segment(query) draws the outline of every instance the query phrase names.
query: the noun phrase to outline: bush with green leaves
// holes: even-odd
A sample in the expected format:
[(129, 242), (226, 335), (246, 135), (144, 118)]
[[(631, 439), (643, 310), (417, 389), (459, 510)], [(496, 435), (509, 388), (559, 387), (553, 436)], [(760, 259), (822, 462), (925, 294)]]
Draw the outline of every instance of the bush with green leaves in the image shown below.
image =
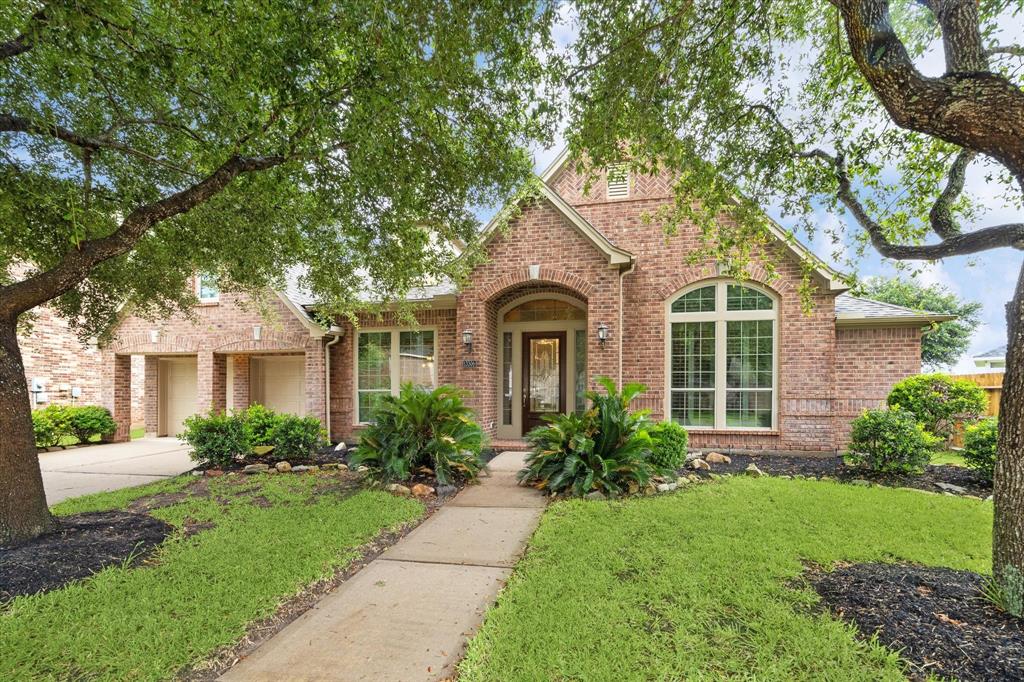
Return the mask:
[(674, 421), (664, 421), (646, 428), (652, 440), (650, 459), (654, 465), (662, 469), (671, 470), (678, 470), (685, 461), (688, 443), (688, 433), (681, 425)]
[(88, 405), (90, 406), (75, 406), (68, 408), (70, 432), (82, 443), (88, 442), (95, 436), (102, 438), (112, 435), (116, 430), (116, 423), (108, 410), (101, 406)]
[(431, 390), (408, 384), (402, 385), (398, 396), (384, 396), (376, 405), (373, 423), (362, 432), (359, 443), (350, 461), (351, 466), (367, 465), (377, 479), (399, 481), (408, 480), (416, 470), (430, 469), (441, 484), (474, 479), (481, 467), (480, 456), (485, 441), (483, 430), (473, 419), (473, 412), (464, 403), (466, 391), (447, 385)]
[(243, 417), (249, 430), (251, 445), (256, 446), (262, 446), (273, 445), (273, 433), (280, 424), (283, 417), (272, 410), (258, 403), (253, 403), (242, 412)]
[(848, 457), (851, 464), (863, 466), (876, 473), (920, 473), (930, 461), (933, 450), (942, 441), (927, 431), (912, 412), (899, 408), (868, 410), (853, 421)]
[(36, 446), (40, 448), (54, 447), (72, 439), (74, 435), (72, 428), (72, 414), (73, 406), (51, 404), (43, 408), (34, 410), (32, 414), (33, 426)]
[(632, 489), (639, 490), (648, 484), (652, 476), (663, 469), (651, 460), (652, 438), (644, 428), (647, 411), (630, 412), (629, 403), (647, 388), (641, 384), (626, 384), (620, 393), (613, 380), (602, 376), (598, 380), (607, 393), (587, 392), (591, 407), (581, 414), (562, 414), (546, 417), (547, 424), (531, 431), (526, 435), (531, 447), (525, 467), (519, 474), (519, 480), (553, 492), (582, 496), (595, 490), (613, 498)]
[(951, 436), (958, 422), (970, 423), (979, 419), (987, 409), (988, 401), (985, 390), (969, 380), (954, 378), (944, 374), (923, 374), (909, 377), (894, 385), (887, 399), (889, 407), (898, 407), (911, 412), (927, 431), (945, 440)]
[(184, 432), (178, 436), (191, 446), (190, 455), (193, 460), (199, 462), (208, 462), (216, 466), (227, 466), (249, 454), (252, 448), (249, 431), (242, 413), (230, 415), (221, 412), (212, 411), (207, 415), (194, 415), (184, 420)]
[(998, 424), (996, 418), (988, 418), (967, 427), (964, 436), (964, 446), (962, 454), (967, 465), (980, 473), (986, 480), (991, 481), (993, 478), (997, 455)]
[(276, 460), (297, 459), (305, 459), (310, 457), (327, 442), (326, 434), (319, 419), (311, 416), (301, 417), (294, 415), (275, 415), (276, 424), (269, 436), (269, 445), (273, 445), (273, 449), (268, 455)]

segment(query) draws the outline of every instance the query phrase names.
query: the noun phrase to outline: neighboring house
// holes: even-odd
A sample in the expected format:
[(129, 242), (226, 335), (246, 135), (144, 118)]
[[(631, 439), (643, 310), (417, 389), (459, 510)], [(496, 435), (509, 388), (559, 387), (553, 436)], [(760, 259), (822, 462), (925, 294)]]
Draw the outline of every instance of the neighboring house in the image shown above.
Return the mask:
[[(196, 324), (180, 316), (157, 325), (127, 317), (106, 354), (107, 400), (118, 417), (128, 410), (130, 357), (145, 356), (146, 430), (173, 435), (186, 414), (242, 406), (255, 401), (321, 418), (335, 440), (352, 439), (371, 415), (374, 401), (408, 381), (429, 385), (451, 383), (469, 390), (469, 402), (496, 447), (521, 446), (523, 434), (552, 412), (581, 409), (597, 375), (649, 386), (633, 407), (650, 409), (654, 419), (673, 418), (688, 427), (695, 448), (832, 453), (846, 443), (851, 418), (883, 401), (893, 383), (919, 371), (921, 330), (946, 317), (849, 296), (837, 275), (779, 229), (778, 240), (757, 253), (742, 284), (722, 277), (715, 263), (689, 265), (686, 258), (699, 244), (696, 228), (669, 238), (643, 215), (674, 200), (667, 176), (606, 175), (589, 190), (563, 154), (542, 176), (542, 196), (526, 203), (504, 231), (490, 224), (484, 236), (487, 257), (460, 290), (443, 285), (418, 290), (410, 298), (422, 304), (415, 328), (400, 325), (397, 315), (362, 316), (358, 329), (346, 322), (324, 331), (308, 314), (315, 302), (297, 290), (276, 293), (266, 320), (244, 298), (212, 292), (198, 310)], [(805, 262), (813, 266), (813, 311), (805, 316), (798, 291)], [(764, 263), (776, 263), (774, 277)]]
[(1007, 344), (1002, 345), (973, 357), (974, 362), (977, 367), (992, 370), (1005, 370), (1006, 362)]

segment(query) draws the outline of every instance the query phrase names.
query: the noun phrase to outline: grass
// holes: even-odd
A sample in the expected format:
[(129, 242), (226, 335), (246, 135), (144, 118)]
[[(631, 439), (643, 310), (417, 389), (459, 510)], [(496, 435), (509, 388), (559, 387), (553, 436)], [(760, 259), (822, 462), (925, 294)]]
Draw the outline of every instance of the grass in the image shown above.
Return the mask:
[(949, 465), (965, 467), (966, 463), (962, 455), (958, 452), (950, 450), (936, 451), (931, 458), (931, 465)]
[(0, 613), (0, 679), (63, 679), (146, 680), (167, 679), (187, 665), (199, 663), (217, 649), (240, 640), (250, 622), (272, 615), (278, 603), (350, 563), (357, 555), (356, 549), (383, 530), (418, 518), (423, 512), (422, 503), (376, 491), (360, 491), (347, 496), (321, 488), (334, 482), (330, 473), (316, 475), (232, 477), (208, 479), (209, 496), (194, 495), (187, 477), (65, 501), (52, 508), (59, 514), (119, 508), (144, 495), (186, 491), (184, 499), (150, 513), (181, 529), (186, 523), (213, 523), (213, 527), (189, 536), (177, 532), (140, 568), (113, 567), (57, 591), (14, 599)]
[(570, 501), (554, 504), (543, 518), (529, 549), (468, 649), (459, 671), (461, 682), (528, 680), (658, 680), (734, 678), (776, 680), (904, 680), (899, 658), (882, 646), (857, 640), (851, 627), (815, 610), (817, 595), (799, 580), (806, 560), (827, 567), (839, 561), (910, 561), (987, 572), (990, 562), (992, 506), (982, 501), (876, 487), (864, 488), (829, 482), (734, 477), (656, 497), (617, 502)]
[[(79, 444), (81, 441), (75, 436), (69, 435), (63, 437), (58, 444), (59, 446), (66, 447)], [(130, 430), (130, 439), (133, 440), (145, 437), (145, 427), (137, 427)], [(100, 436), (94, 435), (88, 439), (88, 443), (97, 443), (101, 442)]]

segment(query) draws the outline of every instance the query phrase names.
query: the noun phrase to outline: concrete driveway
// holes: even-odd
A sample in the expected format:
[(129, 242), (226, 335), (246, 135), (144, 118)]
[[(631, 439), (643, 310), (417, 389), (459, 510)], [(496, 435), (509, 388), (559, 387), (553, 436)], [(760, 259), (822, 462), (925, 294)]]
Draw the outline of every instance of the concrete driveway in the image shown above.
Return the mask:
[(39, 458), (48, 505), (52, 505), (66, 498), (138, 485), (174, 476), (189, 470), (196, 465), (189, 458), (187, 445), (174, 438), (142, 438), (126, 443), (103, 444), (75, 448), (60, 452), (42, 453)]

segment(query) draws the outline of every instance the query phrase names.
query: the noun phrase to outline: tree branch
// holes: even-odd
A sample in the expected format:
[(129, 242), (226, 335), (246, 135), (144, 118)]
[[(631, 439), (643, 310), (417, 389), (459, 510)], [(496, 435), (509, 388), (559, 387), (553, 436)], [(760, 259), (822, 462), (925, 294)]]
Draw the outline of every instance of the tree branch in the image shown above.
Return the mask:
[(987, 48), (985, 51), (986, 56), (1007, 55), (1020, 57), (1024, 57), (1024, 46), (1018, 45), (998, 45)]
[(979, 26), (978, 5), (977, 0), (921, 0), (921, 3), (931, 10), (940, 26), (943, 40), (947, 73), (974, 73), (988, 70), (987, 56), (983, 47)]
[(31, 16), (28, 22), (29, 28), (24, 32), (17, 36), (12, 40), (0, 43), (0, 60), (8, 59), (28, 51), (35, 45), (30, 35), (33, 29), (32, 25), (35, 24), (40, 28), (48, 22), (47, 12), (48, 8), (44, 6), (43, 8)]
[(961, 150), (951, 166), (948, 175), (947, 184), (936, 200), (930, 212), (930, 224), (935, 233), (944, 239), (952, 238), (960, 234), (960, 227), (952, 216), (952, 205), (961, 194), (964, 187), (966, 170), (971, 161), (975, 158), (976, 154), (969, 150)]

